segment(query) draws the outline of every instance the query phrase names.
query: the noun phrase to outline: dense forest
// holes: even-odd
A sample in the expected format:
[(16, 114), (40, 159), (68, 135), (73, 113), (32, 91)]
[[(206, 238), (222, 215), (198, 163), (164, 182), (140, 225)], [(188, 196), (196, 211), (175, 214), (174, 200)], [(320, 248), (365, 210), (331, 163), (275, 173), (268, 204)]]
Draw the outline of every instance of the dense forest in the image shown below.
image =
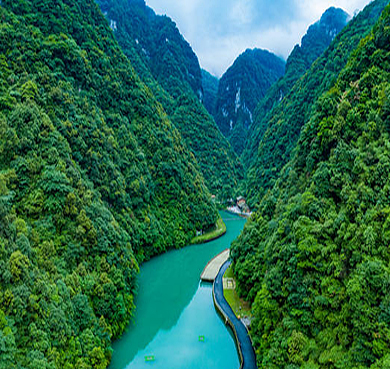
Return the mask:
[(309, 118), (317, 98), (331, 87), (338, 75), (347, 62), (350, 55), (358, 45), (362, 38), (369, 33), (387, 2), (386, 0), (380, 0), (374, 2), (350, 21), (346, 27), (339, 33), (330, 46), (313, 64), (306, 74), (299, 79), (283, 100), (269, 111), (267, 106), (260, 102), (258, 108), (262, 110), (256, 116), (251, 136), (248, 140), (248, 145), (253, 144), (252, 148), (257, 147), (259, 148), (246, 157), (251, 159), (247, 176), (248, 203), (253, 207), (258, 204), (261, 198), (274, 183), (284, 165), (289, 161), (292, 152), (297, 142), (302, 126)]
[(0, 368), (36, 369), (55, 368), (105, 368), (110, 361), (112, 339), (122, 333), (132, 314), (138, 262), (170, 248), (184, 246), (197, 230), (210, 228), (217, 221), (217, 213), (194, 157), (156, 99), (140, 80), (115, 40), (109, 25), (93, 0), (35, 0), (27, 1), (3, 0), (0, 12), (2, 23), (0, 31), (0, 107), (0, 358)]
[(310, 26), (301, 41), (301, 45), (296, 45), (287, 60), (285, 73), (283, 77), (281, 78), (269, 88), (264, 98), (259, 101), (253, 115), (253, 123), (249, 128), (248, 136), (242, 156), (243, 164), (248, 168), (252, 163), (253, 159), (257, 154), (258, 147), (267, 125), (267, 114), (287, 96), (289, 92), (294, 85), (310, 68), (315, 60), (321, 56), (337, 35), (346, 25), (349, 19), (349, 15), (341, 9), (335, 8), (329, 8), (322, 16), (320, 20), (314, 24)]
[(190, 46), (180, 33), (175, 24), (169, 17), (156, 15), (153, 10), (147, 7), (144, 0), (98, 0), (102, 10), (109, 20), (119, 44), (122, 48), (141, 78), (153, 92), (163, 107), (191, 150), (198, 162), (208, 189), (222, 201), (233, 197), (239, 183), (243, 178), (243, 168), (237, 156), (219, 130), (217, 126), (203, 104), (204, 94), (202, 74), (198, 59)]
[[(320, 20), (309, 27), (300, 44), (295, 46), (288, 59), (286, 65), (286, 88), (292, 84), (309, 69), (313, 63), (326, 49), (346, 25), (350, 19), (350, 16), (342, 9), (332, 7), (325, 11)], [(289, 90), (283, 90), (283, 93), (287, 93)]]
[[(390, 368), (390, 326), (389, 213), (390, 143), (389, 136), (390, 48), (390, 6), (386, 7), (379, 20), (367, 35), (366, 29), (386, 2), (376, 0), (361, 15), (356, 17), (317, 63), (334, 55), (336, 48), (340, 58), (334, 65), (331, 81), (323, 82), (327, 89), (312, 101), (313, 109), (302, 118), (304, 123), (291, 159), (284, 167), (276, 183), (261, 200), (258, 211), (248, 223), (243, 233), (233, 246), (232, 254), (240, 292), (253, 303), (254, 321), (252, 325), (252, 335), (258, 357), (258, 366), (264, 368)], [(297, 84), (302, 88), (310, 85), (310, 73)], [(342, 61), (350, 55), (336, 80), (334, 75)], [(352, 35), (361, 39), (353, 53), (349, 48), (354, 42)], [(348, 35), (349, 42), (341, 42)]]
[(202, 75), (203, 97), (203, 102), (208, 112), (212, 115), (214, 115), (219, 83), (219, 79), (208, 72), (202, 68)]
[(256, 107), (261, 98), (263, 98), (268, 90), (285, 72), (285, 61), (273, 54), (265, 50), (257, 49), (252, 50), (248, 49), (236, 59), (231, 67), (224, 73), (219, 82), (217, 95), (214, 110), (214, 116), (217, 124), (223, 134), (228, 138), (231, 145), (238, 155), (241, 155), (246, 143), (249, 126), (253, 123), (253, 115)]
[(1, 0), (0, 13), (0, 369), (105, 369), (111, 361), (111, 341), (121, 335), (133, 316), (139, 264), (170, 249), (186, 246), (198, 230), (212, 230), (219, 217), (212, 195), (223, 201), (244, 194), (255, 210), (230, 252), (239, 294), (251, 304), (253, 315), (251, 333), (260, 368), (313, 369), (390, 369), (390, 117), (390, 7), (387, 0), (375, 0), (351, 19), (342, 9), (330, 8), (307, 32), (286, 62), (265, 50), (248, 50), (241, 54), (220, 80), (201, 69), (197, 56), (169, 17), (157, 15), (141, 0)]

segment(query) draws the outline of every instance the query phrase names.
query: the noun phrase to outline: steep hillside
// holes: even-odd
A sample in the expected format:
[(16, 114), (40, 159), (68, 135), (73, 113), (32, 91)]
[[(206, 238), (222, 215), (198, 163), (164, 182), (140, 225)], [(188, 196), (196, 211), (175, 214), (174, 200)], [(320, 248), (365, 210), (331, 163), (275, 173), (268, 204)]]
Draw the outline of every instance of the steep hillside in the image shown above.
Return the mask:
[(259, 143), (267, 126), (267, 115), (275, 106), (279, 104), (288, 93), (300, 77), (304, 75), (314, 62), (327, 48), (342, 29), (346, 26), (350, 16), (341, 9), (329, 8), (322, 16), (320, 20), (314, 24), (310, 26), (306, 34), (301, 41), (301, 45), (296, 45), (287, 60), (285, 75), (272, 85), (263, 99), (261, 99), (255, 110), (253, 123), (250, 127), (246, 144), (242, 157), (244, 166), (248, 168), (257, 154)]
[(286, 68), (286, 74), (294, 74), (299, 77), (303, 75), (311, 66), (316, 59), (320, 56), (331, 43), (339, 33), (347, 24), (350, 19), (350, 17), (343, 9), (331, 7), (324, 13), (319, 21), (310, 26), (305, 36), (302, 38), (301, 45), (296, 45), (287, 61)]
[(147, 7), (144, 0), (97, 0), (100, 7), (109, 20), (112, 30), (122, 36), (117, 38), (120, 44), (132, 43), (138, 55), (161, 86), (174, 98), (180, 96), (184, 92), (192, 91), (199, 99), (203, 98), (202, 80), (201, 71), (198, 60), (190, 45), (186, 42), (173, 21), (168, 16), (157, 16), (151, 8)]
[[(240, 291), (252, 301), (255, 318), (252, 331), (260, 368), (361, 368), (384, 369), (390, 367), (390, 268), (389, 232), (390, 210), (390, 124), (389, 118), (390, 100), (390, 6), (388, 6), (373, 30), (359, 45), (331, 88), (318, 99), (303, 129), (292, 160), (284, 167), (281, 177), (273, 188), (262, 200), (259, 211), (247, 225), (244, 232), (231, 250)], [(370, 9), (381, 4), (377, 2)]]
[(248, 174), (247, 186), (249, 202), (252, 207), (259, 202), (267, 189), (271, 187), (283, 167), (288, 161), (295, 146), (304, 122), (308, 120), (315, 102), (321, 94), (329, 89), (346, 63), (351, 53), (357, 46), (359, 42), (372, 28), (388, 0), (378, 0), (369, 5), (352, 20), (335, 39), (324, 53), (315, 62), (310, 69), (294, 86), (286, 97), (268, 113), (264, 114), (262, 119), (256, 122), (257, 130), (251, 139), (258, 142), (258, 149), (254, 154)]
[(188, 146), (192, 151), (200, 166), (207, 186), (209, 190), (223, 200), (234, 196), (237, 186), (243, 175), (242, 167), (237, 157), (202, 104), (203, 94), (201, 70), (196, 55), (180, 33), (175, 24), (169, 17), (156, 15), (153, 10), (146, 6), (144, 0), (97, 0), (113, 29), (118, 42), (143, 80), (153, 92), (184, 138)]
[(0, 368), (105, 368), (110, 360), (110, 341), (123, 332), (133, 312), (133, 294), (136, 286), (137, 260), (143, 260), (172, 247), (184, 246), (198, 229), (206, 229), (215, 223), (217, 215), (194, 158), (183, 143), (182, 137), (166, 116), (148, 88), (143, 85), (117, 44), (105, 18), (92, 0), (35, 0), (27, 1), (3, 0), (0, 9), (1, 24), (0, 33), (0, 225)]
[(263, 98), (270, 87), (276, 81), (284, 74), (285, 68), (285, 62), (273, 54), (267, 51), (258, 49), (250, 50), (248, 49), (236, 59), (234, 63), (225, 73), (220, 80), (214, 114), (215, 120), (221, 131), (229, 140), (236, 153), (240, 156), (244, 148), (248, 129), (252, 123), (254, 111), (261, 98)]
[(209, 114), (213, 115), (214, 113), (217, 95), (218, 93), (218, 89), (219, 79), (211, 74), (205, 70), (202, 69), (202, 82), (204, 95), (203, 96), (203, 101), (206, 108), (209, 113)]

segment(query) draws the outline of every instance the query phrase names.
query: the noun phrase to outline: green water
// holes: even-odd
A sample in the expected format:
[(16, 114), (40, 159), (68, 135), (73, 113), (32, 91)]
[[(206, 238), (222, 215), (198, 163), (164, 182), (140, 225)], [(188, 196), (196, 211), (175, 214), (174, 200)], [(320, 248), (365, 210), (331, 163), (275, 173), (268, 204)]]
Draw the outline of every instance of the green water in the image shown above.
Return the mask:
[[(141, 369), (145, 368), (162, 369), (235, 369), (239, 368), (239, 361), (234, 341), (231, 334), (215, 311), (212, 298), (212, 285), (201, 283), (199, 277), (204, 267), (211, 258), (230, 246), (231, 242), (237, 237), (245, 224), (245, 220), (225, 212), (221, 212), (227, 227), (227, 233), (219, 239), (206, 244), (191, 246), (182, 249), (169, 252), (153, 259), (142, 266), (139, 278), (139, 293), (136, 299), (137, 308), (134, 321), (129, 327), (127, 332), (117, 341), (113, 345), (114, 350), (110, 369)], [(156, 361), (150, 362), (145, 362), (145, 356), (154, 355)], [(199, 342), (199, 336), (204, 336), (204, 342)]]

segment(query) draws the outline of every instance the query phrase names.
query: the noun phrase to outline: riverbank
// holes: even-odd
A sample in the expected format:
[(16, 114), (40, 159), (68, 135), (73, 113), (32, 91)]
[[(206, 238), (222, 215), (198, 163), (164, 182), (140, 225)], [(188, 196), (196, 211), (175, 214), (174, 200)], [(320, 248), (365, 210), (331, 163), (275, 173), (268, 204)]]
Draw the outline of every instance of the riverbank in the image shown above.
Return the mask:
[(201, 244), (205, 243), (210, 242), (219, 238), (225, 234), (227, 229), (225, 224), (222, 218), (219, 218), (216, 224), (215, 229), (205, 233), (205, 234), (195, 237), (191, 240), (191, 244)]
[[(232, 336), (215, 310), (212, 295), (212, 284), (199, 282), (199, 277), (206, 264), (228, 247), (238, 237), (244, 226), (246, 220), (221, 210), (220, 214), (228, 228), (224, 237), (202, 245), (195, 245), (169, 251), (142, 264), (138, 279), (139, 291), (135, 299), (136, 308), (133, 321), (122, 337), (113, 343), (112, 360), (109, 369), (151, 369), (168, 369), (240, 368), (240, 362)], [(146, 362), (144, 357), (155, 356), (155, 362)], [(205, 337), (200, 342), (199, 337)]]
[(247, 212), (249, 213), (242, 212), (240, 208), (238, 206), (234, 206), (232, 207), (228, 207), (226, 210), (227, 212), (238, 215), (245, 218), (250, 218), (252, 214), (252, 212)]
[(221, 268), (213, 284), (213, 297), (215, 306), (218, 312), (223, 318), (226, 324), (232, 328), (236, 342), (236, 346), (240, 357), (241, 364), (240, 369), (257, 369), (256, 357), (252, 343), (246, 326), (238, 319), (230, 306), (224, 297), (223, 284), (223, 277), (231, 262), (227, 261)]
[(224, 289), (224, 296), (228, 303), (231, 307), (237, 318), (241, 320), (248, 327), (249, 322), (251, 322), (252, 318), (251, 308), (249, 303), (240, 298), (236, 290), (236, 282), (235, 282), (232, 268), (231, 264), (226, 271), (223, 277)]

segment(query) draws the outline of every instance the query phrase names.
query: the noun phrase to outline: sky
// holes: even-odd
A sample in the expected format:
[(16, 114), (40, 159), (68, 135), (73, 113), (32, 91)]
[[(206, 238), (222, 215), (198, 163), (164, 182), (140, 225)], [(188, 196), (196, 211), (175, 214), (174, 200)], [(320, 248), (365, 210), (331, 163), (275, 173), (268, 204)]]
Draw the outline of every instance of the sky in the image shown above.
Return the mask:
[(286, 59), (295, 45), (299, 43), (308, 26), (320, 19), (321, 15), (331, 6), (340, 7), (352, 15), (370, 2), (369, 0), (231, 0), (146, 0), (147, 5), (154, 9), (157, 14), (166, 14), (175, 21), (180, 31), (193, 48), (199, 59), (201, 66), (216, 76), (220, 77), (241, 53), (247, 49), (256, 47), (269, 50), (281, 57)]

